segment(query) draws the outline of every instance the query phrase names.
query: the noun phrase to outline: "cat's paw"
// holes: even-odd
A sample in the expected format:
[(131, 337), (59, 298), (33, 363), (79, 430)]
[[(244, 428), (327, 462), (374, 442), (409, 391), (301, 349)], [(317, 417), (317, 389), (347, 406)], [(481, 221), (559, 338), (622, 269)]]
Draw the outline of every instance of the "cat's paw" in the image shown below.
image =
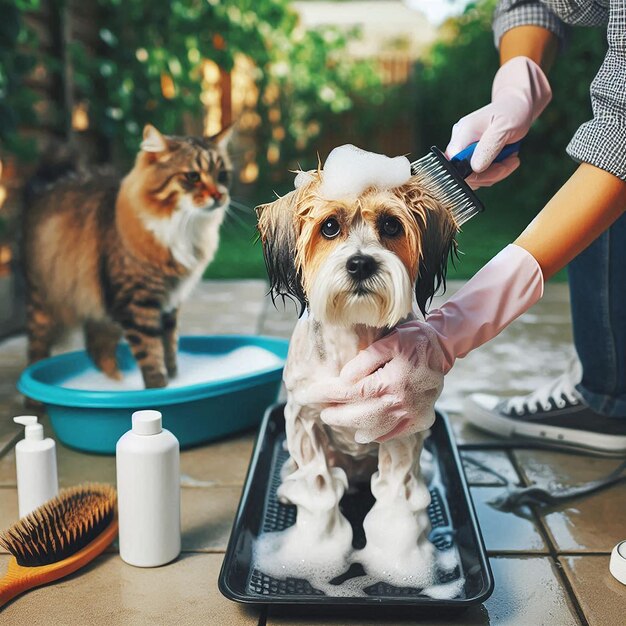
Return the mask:
[(169, 379), (176, 378), (178, 374), (178, 368), (176, 363), (172, 364), (168, 364), (167, 367), (167, 372)]
[(146, 389), (159, 388), (163, 388), (167, 386), (168, 382), (168, 378), (165, 373), (161, 372), (144, 372), (143, 375), (145, 387)]
[(97, 364), (100, 370), (109, 378), (117, 381), (121, 381), (123, 377), (118, 367), (117, 360), (114, 358), (108, 358), (106, 359), (101, 359)]

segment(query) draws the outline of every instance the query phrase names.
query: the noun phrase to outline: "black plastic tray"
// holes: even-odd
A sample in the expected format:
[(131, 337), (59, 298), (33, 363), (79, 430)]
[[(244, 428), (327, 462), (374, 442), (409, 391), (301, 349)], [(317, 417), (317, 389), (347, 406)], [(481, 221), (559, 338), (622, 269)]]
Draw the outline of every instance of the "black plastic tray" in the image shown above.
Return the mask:
[[(443, 600), (432, 598), (423, 594), (417, 589), (395, 587), (381, 582), (366, 589), (367, 596), (330, 596), (312, 587), (307, 580), (291, 578), (280, 580), (272, 578), (253, 568), (252, 559), (253, 543), (260, 533), (282, 530), (292, 525), (296, 517), (296, 506), (280, 504), (276, 498), (276, 491), (280, 484), (280, 468), (289, 455), (284, 449), (285, 427), (283, 412), (284, 405), (274, 405), (267, 410), (258, 435), (219, 579), (219, 588), (223, 595), (234, 601), (252, 604), (353, 606), (402, 606), (454, 610), (484, 602), (493, 592), (493, 578), (459, 456), (447, 418), (440, 412), (425, 444), (439, 468), (438, 478), (429, 485), (432, 501), (428, 511), (432, 528), (430, 538), (437, 549), (447, 549), (455, 544), (461, 565), (442, 582), (448, 582), (460, 576), (465, 576), (464, 588), (456, 598)], [(357, 492), (345, 495), (340, 506), (353, 527), (355, 548), (364, 547), (362, 520), (373, 503), (369, 485), (363, 484)]]

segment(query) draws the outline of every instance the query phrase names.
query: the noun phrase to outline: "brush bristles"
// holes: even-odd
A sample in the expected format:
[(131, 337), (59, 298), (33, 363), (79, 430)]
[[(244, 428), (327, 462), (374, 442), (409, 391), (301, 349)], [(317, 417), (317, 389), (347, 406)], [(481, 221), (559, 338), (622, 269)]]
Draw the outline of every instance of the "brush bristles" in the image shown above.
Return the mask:
[(411, 171), (413, 175), (418, 175), (423, 178), (424, 183), (440, 203), (447, 207), (459, 227), (484, 209), (483, 205), (473, 192), (461, 177), (453, 172), (453, 167), (441, 153), (435, 147), (428, 154), (417, 161), (411, 163)]
[(62, 490), (59, 495), (36, 509), (5, 531), (0, 533), (0, 545), (13, 555), (21, 566), (32, 567), (51, 564), (67, 558), (80, 550), (97, 537), (111, 522), (115, 516), (116, 500), (116, 490), (110, 485), (92, 483)]

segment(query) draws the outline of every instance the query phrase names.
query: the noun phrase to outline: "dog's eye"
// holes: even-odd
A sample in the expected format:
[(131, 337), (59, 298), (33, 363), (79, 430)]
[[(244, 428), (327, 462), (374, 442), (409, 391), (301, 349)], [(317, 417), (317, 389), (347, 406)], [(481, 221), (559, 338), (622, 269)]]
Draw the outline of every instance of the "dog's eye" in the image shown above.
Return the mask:
[(336, 219), (331, 217), (326, 220), (323, 224), (321, 228), (321, 232), (324, 237), (328, 239), (332, 239), (339, 235), (341, 229), (339, 223)]
[(390, 237), (394, 237), (398, 235), (402, 232), (402, 226), (398, 219), (394, 217), (385, 217), (382, 221), (380, 228), (381, 232), (385, 236)]
[(189, 171), (184, 174), (187, 181), (191, 183), (195, 183), (199, 182), (200, 178), (200, 176), (199, 172), (195, 171)]

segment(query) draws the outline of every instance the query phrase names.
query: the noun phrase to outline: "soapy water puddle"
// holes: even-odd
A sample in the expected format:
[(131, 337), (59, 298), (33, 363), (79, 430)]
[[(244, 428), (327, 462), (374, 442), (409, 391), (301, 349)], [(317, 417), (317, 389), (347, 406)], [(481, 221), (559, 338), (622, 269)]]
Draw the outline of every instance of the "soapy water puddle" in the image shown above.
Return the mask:
[[(168, 388), (174, 388), (229, 379), (235, 377), (247, 375), (283, 365), (283, 360), (270, 351), (256, 346), (244, 346), (227, 353), (216, 355), (199, 354), (182, 351), (178, 353), (178, 375), (169, 381)], [(138, 367), (134, 366), (131, 370), (124, 370), (122, 380), (114, 380), (92, 367), (63, 381), (61, 387), (77, 390), (98, 391), (136, 391), (145, 389), (142, 376)]]
[[(431, 526), (430, 540), (436, 548), (434, 583), (426, 588), (411, 587), (409, 579), (406, 586), (398, 587), (385, 582), (381, 577), (368, 574), (358, 560), (358, 550), (365, 546), (365, 538), (362, 522), (374, 502), (368, 485), (346, 492), (339, 506), (353, 528), (353, 551), (339, 571), (325, 570), (302, 563), (296, 571), (290, 570), (276, 576), (282, 567), (272, 560), (272, 555), (277, 553), (273, 540), (279, 532), (289, 528), (296, 522), (296, 506), (281, 504), (276, 497), (276, 492), (281, 483), (280, 469), (289, 456), (280, 440), (276, 445), (271, 485), (265, 507), (262, 532), (255, 542), (253, 550), (253, 562), (248, 587), (251, 592), (264, 595), (352, 597), (409, 598), (425, 597), (440, 600), (462, 597), (465, 581), (461, 571), (460, 560), (454, 539), (454, 530), (451, 525), (438, 465), (434, 462), (428, 473), (431, 502), (428, 509)], [(264, 574), (264, 569), (274, 575)]]

